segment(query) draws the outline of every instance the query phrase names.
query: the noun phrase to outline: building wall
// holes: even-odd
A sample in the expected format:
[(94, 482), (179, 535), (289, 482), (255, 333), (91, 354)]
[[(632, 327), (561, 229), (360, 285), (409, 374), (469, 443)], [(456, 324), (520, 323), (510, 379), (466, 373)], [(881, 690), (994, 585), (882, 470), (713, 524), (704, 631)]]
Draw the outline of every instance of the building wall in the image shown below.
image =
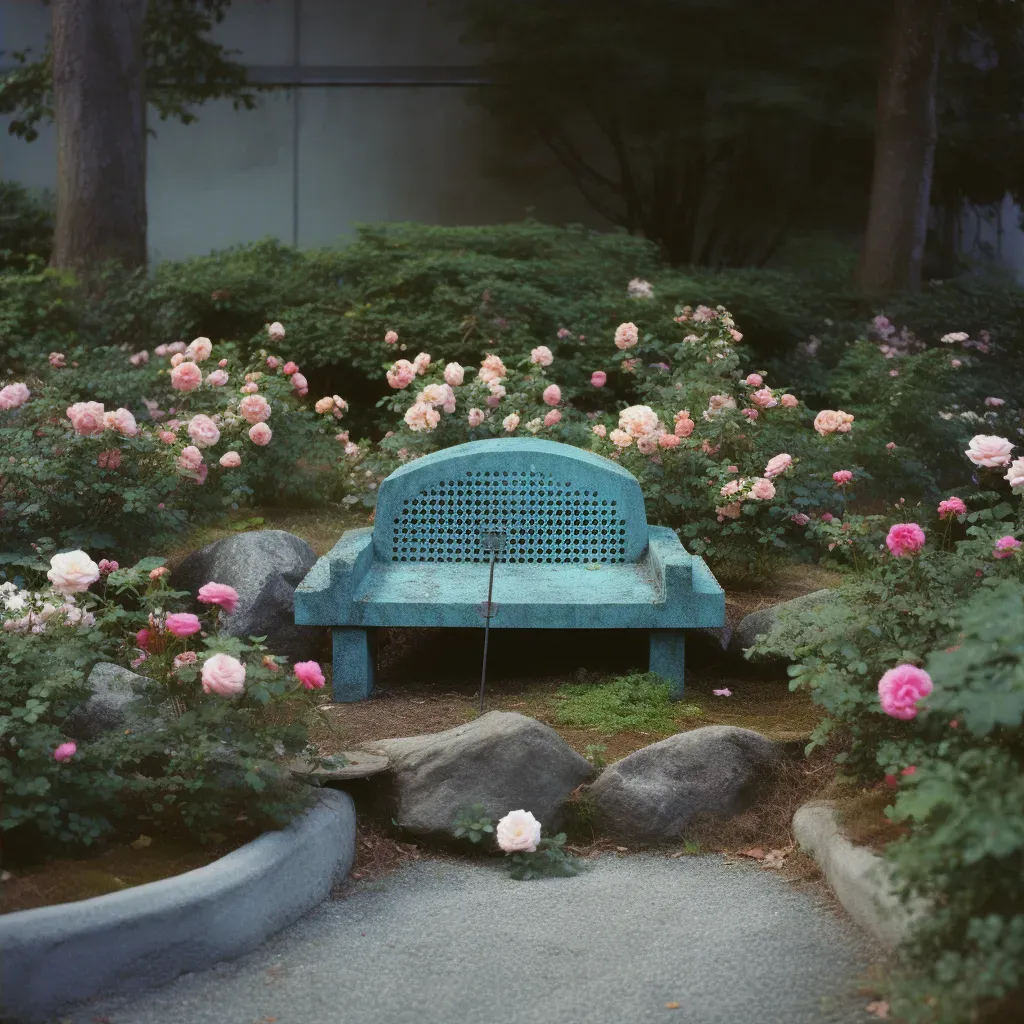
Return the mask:
[(1018, 282), (1024, 284), (1024, 232), (1021, 228), (1021, 207), (1008, 196), (996, 209), (968, 209), (962, 217), (960, 225), (960, 245), (962, 253), (976, 260), (980, 266), (992, 264), (1010, 271)]
[[(494, 129), (485, 113), (468, 102), (473, 91), (466, 85), (393, 85), (386, 82), (473, 80), (475, 57), (458, 42), (457, 31), (427, 0), (236, 0), (214, 35), (263, 81), (340, 80), (365, 84), (309, 85), (263, 96), (257, 111), (234, 111), (229, 101), (204, 104), (191, 126), (150, 117), (157, 138), (150, 140), (148, 156), (149, 237), (152, 260), (177, 259), (270, 236), (301, 246), (329, 245), (351, 234), (356, 223), (417, 221), (440, 224), (480, 224), (522, 220), (529, 212), (544, 220), (606, 226), (556, 171), (546, 181), (501, 181), (485, 174), (484, 161), (495, 144)], [(32, 144), (8, 135), (0, 117), (0, 176), (35, 187), (54, 188), (56, 169), (54, 130), (46, 126)], [(44, 46), (50, 14), (39, 0), (0, 0), (0, 51)]]

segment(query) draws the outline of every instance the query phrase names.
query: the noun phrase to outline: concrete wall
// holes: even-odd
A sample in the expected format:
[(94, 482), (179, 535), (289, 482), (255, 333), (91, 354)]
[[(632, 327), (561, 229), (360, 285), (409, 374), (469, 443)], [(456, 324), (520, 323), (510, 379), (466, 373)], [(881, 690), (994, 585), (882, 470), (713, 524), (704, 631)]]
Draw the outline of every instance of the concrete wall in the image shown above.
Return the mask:
[(1019, 283), (1024, 284), (1024, 232), (1021, 228), (1021, 207), (1008, 196), (996, 209), (968, 209), (961, 219), (960, 232), (961, 252), (977, 260), (979, 267), (989, 263), (1011, 272)]
[[(188, 126), (150, 118), (158, 136), (150, 141), (148, 160), (149, 241), (153, 260), (176, 259), (271, 235), (301, 247), (330, 244), (351, 233), (356, 222), (417, 221), (441, 224), (478, 224), (521, 220), (528, 213), (556, 223), (603, 224), (555, 169), (545, 181), (501, 181), (485, 174), (484, 159), (495, 145), (494, 127), (485, 113), (469, 103), (471, 89), (456, 85), (386, 85), (387, 80), (426, 81), (470, 79), (475, 59), (458, 41), (457, 31), (429, 0), (235, 0), (215, 36), (262, 80), (307, 78), (367, 82), (361, 85), (306, 86), (264, 96), (255, 112), (234, 111), (228, 101), (201, 106), (198, 121)], [(6, 134), (6, 119), (0, 118), (0, 176), (38, 187), (54, 187), (56, 163), (54, 129), (47, 127), (29, 144)], [(45, 44), (50, 12), (39, 0), (0, 0), (0, 51)]]

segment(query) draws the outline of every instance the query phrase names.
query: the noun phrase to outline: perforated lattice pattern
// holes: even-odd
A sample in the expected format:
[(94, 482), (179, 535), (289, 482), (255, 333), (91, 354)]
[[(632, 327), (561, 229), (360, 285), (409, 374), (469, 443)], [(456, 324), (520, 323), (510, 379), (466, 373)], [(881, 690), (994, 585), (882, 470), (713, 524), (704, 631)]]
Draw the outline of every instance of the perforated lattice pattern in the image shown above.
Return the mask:
[(494, 530), (505, 535), (505, 549), (496, 560), (514, 563), (609, 563), (625, 561), (627, 522), (620, 516), (616, 500), (604, 497), (595, 490), (581, 488), (551, 472), (531, 471), (470, 470), (460, 476), (444, 479), (404, 501), (400, 514), (393, 519), (393, 562), (489, 562), (491, 555), (481, 547), (481, 534)]

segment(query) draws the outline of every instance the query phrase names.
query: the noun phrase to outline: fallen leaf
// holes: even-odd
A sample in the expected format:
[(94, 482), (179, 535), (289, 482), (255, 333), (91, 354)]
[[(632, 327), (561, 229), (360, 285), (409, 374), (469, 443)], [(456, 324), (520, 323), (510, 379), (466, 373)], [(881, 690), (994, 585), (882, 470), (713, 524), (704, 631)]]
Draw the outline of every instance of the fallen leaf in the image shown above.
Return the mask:
[(139, 836), (136, 840), (132, 841), (130, 845), (137, 850), (143, 849), (151, 845), (152, 841), (151, 837), (149, 837), (143, 834)]
[(884, 1001), (875, 1001), (867, 1004), (866, 1009), (868, 1013), (881, 1019), (887, 1019), (889, 1015), (889, 1004)]
[(757, 860), (763, 860), (766, 856), (764, 851), (760, 848), (756, 847), (742, 851), (738, 851), (738, 855), (741, 856)]
[(351, 872), (351, 877), (354, 879), (360, 879), (364, 877), (363, 872)]
[(628, 848), (623, 846), (616, 846), (616, 850), (620, 852), (628, 852)]
[(670, 855), (670, 859), (675, 859), (680, 857), (683, 856), (683, 851), (678, 851)]
[(680, 1009), (680, 1003), (676, 1002), (669, 1002), (665, 1004), (665, 1008), (670, 1009)]

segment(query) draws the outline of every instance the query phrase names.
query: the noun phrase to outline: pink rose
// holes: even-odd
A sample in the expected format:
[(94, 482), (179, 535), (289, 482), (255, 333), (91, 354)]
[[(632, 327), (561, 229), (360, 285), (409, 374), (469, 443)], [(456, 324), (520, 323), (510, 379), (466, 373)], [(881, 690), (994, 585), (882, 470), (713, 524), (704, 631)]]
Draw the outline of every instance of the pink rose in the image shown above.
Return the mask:
[(468, 425), (475, 428), (481, 425), (484, 421), (485, 417), (485, 413), (478, 408), (473, 408), (469, 410), (467, 418)]
[(218, 360), (218, 367), (225, 368), (228, 364), (228, 360), (225, 358)]
[(185, 353), (177, 352), (171, 355), (170, 362), (171, 366), (175, 368), (182, 364), (186, 358), (184, 354)]
[(205, 337), (198, 337), (189, 344), (186, 350), (187, 357), (198, 363), (207, 359), (211, 355), (212, 349), (212, 344), (209, 338)]
[(221, 368), (210, 373), (206, 378), (206, 382), (209, 386), (218, 387), (226, 385), (229, 379), (228, 373)]
[(192, 471), (198, 471), (199, 467), (203, 464), (203, 458), (202, 454), (198, 448), (190, 445), (184, 448), (178, 458), (177, 463), (180, 469)]
[(918, 667), (908, 664), (902, 664), (884, 673), (878, 684), (878, 692), (883, 711), (892, 717), (908, 721), (918, 714), (917, 702), (932, 692), (933, 684), (929, 674)]
[(749, 386), (758, 388), (763, 384), (763, 379), (761, 375), (756, 373), (750, 373), (745, 379), (745, 383)]
[(825, 523), (831, 523), (834, 517), (831, 513), (826, 512), (821, 515), (821, 521)]
[(530, 359), (531, 363), (545, 367), (550, 366), (553, 362), (553, 354), (548, 347), (542, 345), (531, 350)]
[(271, 429), (263, 422), (258, 422), (251, 427), (249, 431), (249, 436), (253, 443), (259, 446), (266, 446), (270, 442), (272, 435)]
[(657, 450), (658, 444), (656, 435), (648, 434), (642, 434), (637, 438), (636, 442), (638, 450), (643, 454), (648, 455), (652, 454)]
[(19, 383), (8, 385), (0, 389), (0, 410), (7, 410), (17, 408), (29, 401), (30, 393), (25, 383)]
[(206, 659), (201, 669), (202, 686), (204, 693), (230, 698), (243, 693), (246, 672), (245, 667), (235, 658), (219, 652)]
[(165, 566), (161, 566), (152, 570), (149, 574), (150, 580), (155, 581), (164, 575), (169, 574), (169, 569)]
[(84, 436), (92, 436), (103, 432), (106, 428), (104, 409), (102, 404), (95, 402), (80, 402), (72, 405), (66, 410), (66, 414), (76, 432)]
[(810, 518), (805, 513), (798, 513), (790, 517), (792, 521), (801, 526), (805, 526), (810, 522)]
[(602, 424), (597, 424), (592, 428), (592, 432), (597, 436), (601, 438), (605, 438), (607, 434), (607, 428)]
[(237, 468), (241, 463), (240, 453), (234, 451), (227, 451), (219, 458), (219, 464), (224, 468)]
[(893, 450), (897, 447), (895, 443), (896, 442), (890, 442), (885, 445), (887, 450)]
[(755, 478), (751, 487), (750, 496), (758, 500), (770, 500), (775, 497), (776, 489), (770, 480), (763, 478)]
[(988, 397), (984, 400), (984, 404), (988, 407), (993, 408), (997, 408), (1005, 405), (1005, 400), (997, 397)]
[(171, 384), (174, 389), (185, 392), (190, 392), (199, 387), (202, 381), (202, 374), (196, 363), (189, 361), (181, 363), (171, 371)]
[(399, 390), (406, 388), (414, 379), (416, 375), (416, 370), (412, 363), (404, 359), (396, 361), (386, 375), (389, 386)]
[(290, 376), (297, 372), (299, 368), (297, 364), (292, 361), (287, 361), (284, 365), (282, 369), (283, 374)]
[(765, 477), (771, 479), (780, 475), (790, 468), (793, 462), (792, 456), (786, 453), (782, 453), (771, 458), (765, 468)]
[(779, 403), (769, 388), (761, 388), (753, 393), (751, 396), (752, 401), (761, 408), (766, 409), (774, 407)]
[(201, 587), (197, 593), (197, 600), (202, 603), (216, 605), (222, 608), (226, 614), (230, 615), (235, 613), (239, 599), (239, 595), (235, 589), (227, 585), (213, 582), (209, 582)]
[(621, 324), (615, 331), (614, 341), (615, 345), (619, 350), (624, 351), (636, 345), (639, 341), (638, 330), (635, 324), (630, 322)]
[(958, 497), (951, 497), (940, 502), (938, 506), (938, 511), (940, 519), (944, 519), (950, 516), (957, 516), (967, 513), (967, 508), (964, 502)]
[(559, 386), (555, 384), (550, 384), (544, 391), (542, 397), (543, 402), (550, 406), (557, 406), (561, 400), (561, 392)]
[(175, 434), (169, 430), (160, 431), (159, 440), (163, 443), (169, 445), (175, 443), (177, 439)]
[(1011, 535), (1007, 535), (998, 539), (995, 544), (993, 552), (993, 557), (1000, 559), (1011, 557), (1015, 551), (1021, 548), (1021, 542), (1017, 540)]
[(280, 360), (276, 357), (272, 356), (268, 356), (266, 360), (266, 365), (269, 369), (273, 370), (277, 369), (281, 365)]
[(175, 656), (173, 664), (175, 671), (187, 665), (195, 664), (197, 660), (197, 653), (193, 651), (184, 651)]
[(198, 447), (203, 448), (215, 445), (220, 440), (220, 431), (211, 418), (203, 414), (197, 414), (190, 421), (187, 428), (188, 434)]
[(736, 519), (740, 517), (742, 510), (742, 505), (740, 501), (736, 501), (723, 507), (716, 508), (716, 512), (718, 516), (719, 521), (724, 521), (724, 519)]
[(797, 406), (799, 403), (797, 398), (791, 394), (785, 394), (780, 397), (780, 402), (782, 406), (791, 408)]
[(689, 416), (688, 412), (684, 411), (676, 416), (674, 431), (675, 436), (685, 438), (690, 436), (695, 428), (695, 424)]
[(64, 354), (57, 352), (51, 352), (48, 357), (49, 364), (54, 368), (64, 368), (66, 364), (65, 361), (66, 358)]
[(113, 560), (101, 559), (98, 566), (101, 576), (106, 576), (120, 568), (118, 562)]
[(679, 437), (675, 434), (663, 433), (658, 438), (658, 443), (661, 448), (666, 449), (670, 449), (678, 446), (681, 442)]
[(58, 762), (66, 762), (77, 753), (77, 745), (73, 742), (69, 741), (61, 744), (54, 750), (53, 757)]
[(898, 523), (891, 527), (886, 538), (886, 544), (890, 552), (896, 557), (901, 557), (915, 554), (923, 548), (926, 538), (924, 532), (917, 523)]
[(165, 628), (178, 638), (193, 635), (201, 630), (201, 623), (197, 616), (191, 613), (174, 613), (166, 615)]
[(298, 662), (294, 666), (294, 674), (307, 690), (324, 688), (325, 678), (319, 664), (315, 661)]
[(604, 387), (607, 381), (607, 374), (603, 371), (597, 370), (592, 373), (591, 378), (591, 385), (598, 388)]
[(841, 486), (845, 485), (851, 482), (853, 478), (853, 472), (846, 470), (840, 470), (833, 473), (832, 477), (835, 483)]
[(285, 336), (285, 329), (281, 323), (276, 321), (268, 325), (267, 330), (269, 338), (273, 341), (281, 341)]
[(558, 424), (562, 418), (562, 413), (557, 409), (551, 409), (545, 416), (543, 422), (545, 427), (551, 427)]
[(270, 417), (272, 411), (270, 404), (264, 396), (254, 393), (243, 398), (239, 401), (238, 412), (249, 424), (254, 425), (264, 421)]
[(398, 341), (398, 333), (392, 330), (388, 330), (385, 335), (385, 343), (389, 345), (395, 345)]
[(837, 432), (848, 432), (854, 417), (840, 410), (822, 410), (816, 415), (813, 426), (816, 432), (823, 436)]
[(301, 373), (297, 372), (291, 376), (291, 382), (294, 389), (299, 395), (300, 397), (304, 395), (308, 392), (308, 383), (305, 377)]
[(751, 420), (755, 420), (759, 418), (759, 411), (753, 408), (745, 408), (742, 410), (742, 414)]
[(446, 365), (444, 371), (444, 379), (446, 384), (453, 388), (461, 386), (464, 380), (465, 370), (459, 363), (451, 362)]
[(513, 413), (504, 418), (502, 425), (505, 431), (511, 433), (517, 429), (520, 423), (520, 417), (517, 413)]
[(1011, 451), (1015, 446), (1006, 439), (997, 436), (977, 435), (970, 440), (970, 446), (965, 453), (972, 463), (978, 466), (992, 468), (1006, 466), (1011, 460)]
[(425, 375), (431, 363), (431, 357), (428, 353), (422, 352), (415, 357), (412, 364), (417, 374), (421, 376)]
[(116, 470), (121, 465), (121, 453), (120, 449), (115, 448), (98, 453), (97, 462), (99, 468), (103, 469)]

